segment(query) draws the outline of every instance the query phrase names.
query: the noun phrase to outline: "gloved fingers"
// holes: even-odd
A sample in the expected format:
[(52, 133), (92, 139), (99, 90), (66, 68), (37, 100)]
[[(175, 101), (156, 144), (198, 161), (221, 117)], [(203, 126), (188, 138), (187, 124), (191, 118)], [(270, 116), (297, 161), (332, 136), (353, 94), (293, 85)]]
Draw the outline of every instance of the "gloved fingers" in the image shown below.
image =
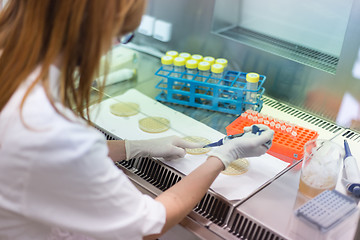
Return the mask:
[(266, 150), (270, 149), (271, 145), (272, 145), (272, 141), (274, 133), (274, 131), (272, 130), (266, 130), (268, 131), (264, 131), (261, 135), (255, 135), (255, 138), (253, 139), (254, 143), (253, 141), (254, 146), (262, 146), (266, 148)]
[(259, 129), (264, 130), (269, 130), (271, 129), (267, 126), (263, 124), (255, 124)]
[(248, 126), (243, 128), (243, 129), (245, 133), (249, 132), (253, 132), (252, 131), (253, 126), (257, 126), (259, 129), (265, 131), (265, 130), (269, 130), (271, 129), (267, 126), (263, 124), (253, 124), (255, 125)]
[(177, 138), (174, 138), (172, 143), (176, 146), (184, 149), (187, 148), (201, 148), (205, 145), (206, 145), (205, 143), (197, 142), (193, 142), (187, 141), (179, 137), (175, 137)]
[(228, 142), (232, 142), (234, 144), (244, 144), (245, 142), (249, 145), (253, 147), (256, 147), (264, 144), (270, 146), (271, 146), (271, 142), (273, 138), (274, 132), (273, 130), (266, 130), (259, 135), (250, 133), (250, 132), (245, 133), (242, 137), (237, 138), (233, 139), (230, 141)]
[(266, 143), (267, 142), (270, 140), (272, 140), (274, 135), (274, 131), (270, 129), (269, 130), (265, 130), (265, 131), (260, 134), (262, 135), (257, 135), (260, 142)]
[(267, 145), (265, 144), (258, 146), (256, 150), (254, 155), (252, 156), (260, 156), (266, 153), (269, 149)]
[(252, 126), (248, 126), (243, 128), (244, 133), (251, 132), (252, 130)]
[(186, 153), (185, 149), (184, 149), (180, 147), (172, 146), (172, 148), (169, 154), (168, 154), (164, 156), (163, 155), (164, 160), (171, 160), (175, 159), (182, 158), (184, 157)]

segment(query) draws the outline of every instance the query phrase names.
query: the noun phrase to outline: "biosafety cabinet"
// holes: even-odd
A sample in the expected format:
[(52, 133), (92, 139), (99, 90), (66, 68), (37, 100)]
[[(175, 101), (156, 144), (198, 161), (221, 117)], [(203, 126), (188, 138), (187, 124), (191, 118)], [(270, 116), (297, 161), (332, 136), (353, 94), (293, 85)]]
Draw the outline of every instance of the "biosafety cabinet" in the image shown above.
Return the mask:
[[(177, 119), (171, 129), (172, 133), (185, 135), (192, 131), (202, 130), (203, 135), (216, 137), (226, 133), (226, 127), (242, 114), (232, 114), (156, 101), (159, 90), (155, 86), (161, 79), (155, 74), (161, 66), (160, 57), (168, 50), (228, 59), (228, 70), (243, 72), (255, 72), (266, 76), (261, 113), (291, 122), (317, 132), (317, 137), (333, 141), (341, 145), (344, 139), (348, 141), (354, 156), (360, 161), (360, 27), (360, 2), (355, 0), (276, 0), (272, 1), (260, 0), (149, 0), (142, 22), (133, 42), (125, 47), (134, 51), (133, 60), (136, 64), (136, 76), (129, 80), (107, 86), (104, 91), (107, 99), (102, 102), (106, 105), (115, 99), (129, 99), (138, 100), (145, 104), (142, 114), (146, 115), (166, 113), (169, 118)], [(353, 239), (358, 225), (358, 210), (328, 232), (322, 232), (298, 218), (293, 212), (309, 200), (297, 193), (302, 159), (296, 159), (279, 162), (271, 158), (261, 160), (256, 170), (265, 174), (263, 179), (257, 175), (251, 175), (249, 179), (239, 178), (232, 181), (223, 177), (212, 187), (189, 215), (175, 228), (165, 235), (162, 239)], [(182, 179), (192, 168), (167, 163), (156, 159), (141, 158), (117, 164), (143, 192), (155, 196)], [(109, 114), (100, 113), (94, 123), (110, 139), (128, 138), (126, 131), (119, 130)], [(336, 188), (340, 192), (356, 200), (346, 192), (341, 173)], [(133, 137), (146, 138), (141, 132)], [(230, 189), (223, 190), (225, 180)]]

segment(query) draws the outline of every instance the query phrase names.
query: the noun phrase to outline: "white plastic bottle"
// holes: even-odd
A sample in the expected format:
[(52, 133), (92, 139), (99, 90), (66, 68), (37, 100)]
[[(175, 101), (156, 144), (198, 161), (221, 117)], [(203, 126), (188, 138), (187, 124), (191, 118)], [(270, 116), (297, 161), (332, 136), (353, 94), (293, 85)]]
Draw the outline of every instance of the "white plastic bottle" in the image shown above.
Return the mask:
[(246, 96), (245, 101), (253, 104), (246, 104), (245, 106), (245, 110), (250, 109), (256, 110), (255, 109), (257, 106), (255, 104), (257, 101), (257, 94), (256, 90), (258, 89), (259, 75), (259, 74), (251, 72), (252, 73), (247, 73), (246, 78), (246, 89), (249, 91), (246, 91)]

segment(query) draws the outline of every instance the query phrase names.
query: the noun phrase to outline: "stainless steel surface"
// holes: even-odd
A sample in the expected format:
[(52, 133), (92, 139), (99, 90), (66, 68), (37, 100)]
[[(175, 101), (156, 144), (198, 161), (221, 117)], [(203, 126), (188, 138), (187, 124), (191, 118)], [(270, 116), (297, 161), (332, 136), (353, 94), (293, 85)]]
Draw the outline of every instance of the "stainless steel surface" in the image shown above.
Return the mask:
[[(335, 74), (287, 58), (270, 52), (259, 49), (212, 32), (213, 27), (215, 0), (185, 0), (179, 1), (157, 0), (149, 0), (146, 13), (159, 19), (173, 23), (172, 38), (170, 42), (164, 43), (147, 36), (138, 34), (134, 41), (143, 46), (150, 46), (164, 52), (170, 49), (227, 58), (230, 62), (229, 69), (238, 70), (247, 72), (254, 71), (268, 76), (265, 85), (266, 95), (297, 107), (331, 121), (335, 121), (344, 93), (349, 92), (359, 100), (360, 81), (353, 78), (351, 72), (360, 44), (360, 28), (356, 27), (360, 19), (360, 1), (353, 1), (337, 65)], [(234, 7), (228, 10), (227, 21), (236, 21), (238, 16), (233, 15), (238, 11), (237, 7), (243, 0), (231, 0), (225, 1), (217, 0), (223, 4), (233, 4)], [(282, 6), (270, 5), (269, 12), (284, 8)], [(319, 15), (326, 14), (320, 4), (317, 9)], [(350, 6), (352, 1), (338, 1), (338, 3), (345, 3)], [(300, 13), (306, 17), (308, 13), (304, 11)], [(272, 28), (276, 30), (278, 25), (274, 24)], [(316, 29), (309, 29), (310, 33)], [(216, 26), (217, 30), (222, 26)], [(336, 61), (331, 63), (333, 67)], [(313, 60), (317, 57), (315, 53)]]
[[(300, 164), (299, 164), (275, 181), (252, 198), (247, 202), (238, 207), (236, 210), (239, 214), (246, 214), (249, 218), (261, 223), (273, 231), (282, 234), (287, 239), (352, 239), (357, 224), (358, 214), (353, 214), (340, 225), (324, 234), (312, 227), (305, 224), (295, 216), (294, 211), (308, 200), (308, 199), (298, 192), (298, 187), (300, 175)], [(231, 229), (231, 225), (226, 227)], [(338, 235), (342, 232), (342, 235)]]

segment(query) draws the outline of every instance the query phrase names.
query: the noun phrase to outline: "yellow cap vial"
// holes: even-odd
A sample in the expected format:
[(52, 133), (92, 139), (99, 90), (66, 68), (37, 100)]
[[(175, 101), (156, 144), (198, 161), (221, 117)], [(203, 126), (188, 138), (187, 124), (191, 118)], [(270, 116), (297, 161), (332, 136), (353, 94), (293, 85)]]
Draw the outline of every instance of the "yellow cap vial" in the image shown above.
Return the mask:
[(215, 63), (215, 58), (214, 58), (210, 56), (207, 56), (203, 58), (203, 61), (211, 63), (209, 64), (211, 65)]
[(210, 64), (209, 62), (203, 61), (198, 64), (198, 69), (202, 71), (206, 71), (210, 70), (211, 65)]
[(246, 77), (246, 81), (251, 83), (255, 83), (259, 82), (259, 74), (251, 72), (252, 73), (247, 73)]
[(167, 51), (166, 54), (166, 56), (170, 56), (174, 58), (178, 56), (178, 52), (173, 50), (169, 51)]
[(187, 60), (186, 63), (186, 68), (191, 69), (196, 69), (198, 65), (198, 62), (196, 60), (190, 59), (191, 60)]
[(223, 73), (224, 69), (223, 65), (219, 64), (213, 64), (211, 67), (211, 72), (214, 73)]
[(164, 65), (169, 65), (173, 64), (173, 57), (169, 56), (163, 56), (161, 59), (161, 63)]
[(174, 58), (173, 62), (174, 66), (184, 66), (186, 61), (185, 60), (183, 57), (178, 57)]
[(203, 56), (198, 54), (195, 54), (191, 56), (191, 59), (198, 61), (196, 62), (201, 62), (203, 58)]
[(216, 59), (215, 63), (218, 64), (220, 64), (224, 66), (224, 68), (226, 68), (228, 64), (228, 60), (224, 58), (219, 58), (217, 59)]
[(179, 57), (183, 57), (186, 61), (187, 60), (191, 59), (191, 54), (186, 52), (183, 52), (179, 54)]

